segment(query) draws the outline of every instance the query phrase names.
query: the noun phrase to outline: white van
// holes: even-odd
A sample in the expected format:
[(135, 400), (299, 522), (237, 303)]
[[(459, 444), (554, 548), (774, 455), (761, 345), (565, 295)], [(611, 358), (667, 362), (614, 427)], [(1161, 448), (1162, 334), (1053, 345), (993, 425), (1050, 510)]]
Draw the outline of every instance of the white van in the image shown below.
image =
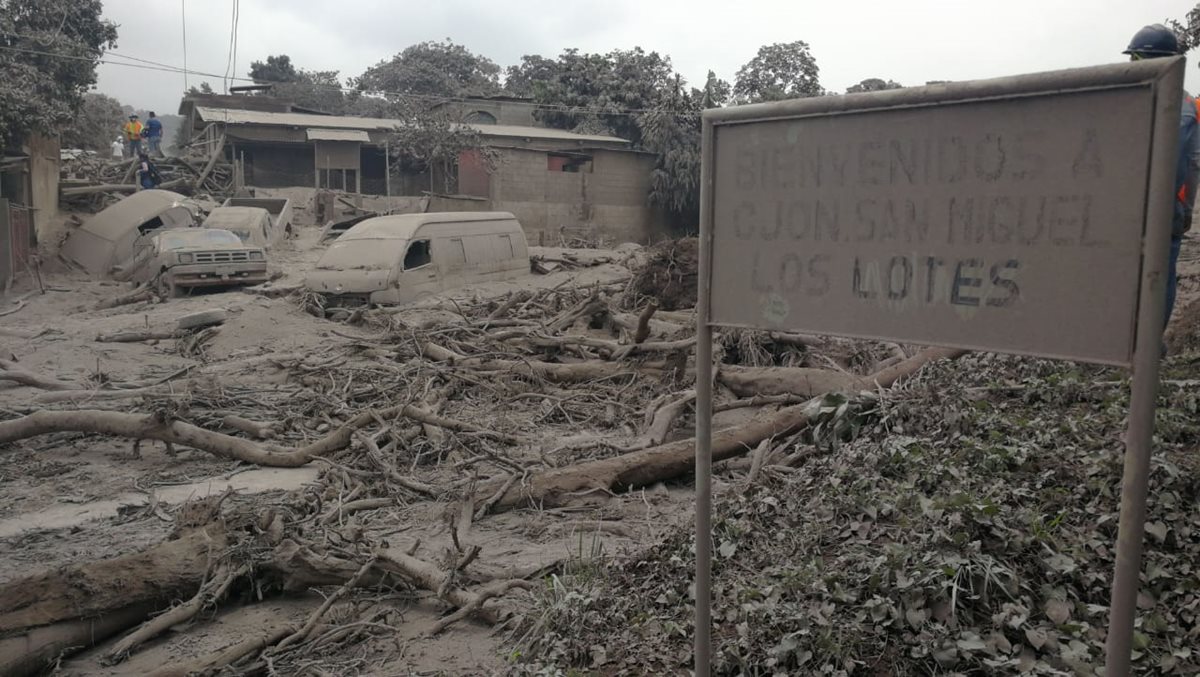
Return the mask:
[(332, 243), (304, 280), (309, 290), (326, 295), (337, 305), (407, 303), (435, 293), (471, 284), (508, 280), (528, 275), (530, 268), (526, 238), (520, 224), (510, 212), (448, 212), (440, 213), (392, 215), (367, 219), (353, 226)]

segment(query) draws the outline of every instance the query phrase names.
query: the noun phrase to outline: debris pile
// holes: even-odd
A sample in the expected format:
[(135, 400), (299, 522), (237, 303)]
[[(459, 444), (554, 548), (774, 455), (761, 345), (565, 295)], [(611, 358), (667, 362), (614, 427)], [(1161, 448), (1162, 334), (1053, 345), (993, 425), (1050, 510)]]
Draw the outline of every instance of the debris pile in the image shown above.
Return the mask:
[(676, 240), (668, 240), (651, 247), (648, 263), (639, 270), (633, 281), (632, 292), (642, 297), (656, 299), (661, 309), (671, 311), (695, 307), (699, 264), (698, 238), (683, 238)]
[[(749, 471), (724, 471), (725, 491), (714, 512), (714, 673), (718, 674), (1092, 674), (1102, 664), (1123, 459), (1119, 442), (1128, 405), (1128, 381), (1116, 370), (1018, 358), (982, 355), (930, 366), (903, 388), (828, 404), (818, 425), (769, 445)], [(691, 659), (692, 534), (684, 527), (657, 547), (623, 564), (596, 552), (539, 590), (537, 603), (513, 638), (531, 673), (541, 666), (598, 670), (606, 674), (670, 674), (687, 669)], [(1196, 674), (1200, 665), (1194, 642), (1200, 631), (1200, 589), (1194, 563), (1200, 560), (1200, 522), (1194, 508), (1200, 494), (1200, 393), (1193, 386), (1200, 370), (1195, 353), (1167, 364), (1151, 487), (1135, 669), (1148, 674)]]
[[(64, 209), (96, 212), (139, 188), (136, 183), (137, 160), (119, 160), (103, 158), (93, 154), (81, 154), (72, 158), (64, 158), (60, 167), (60, 201)], [(231, 196), (235, 189), (235, 167), (222, 159), (190, 156), (158, 158), (152, 160), (163, 178), (159, 188), (189, 195), (207, 194), (214, 196)]]
[[(104, 649), (108, 661), (123, 661), (151, 639), (251, 590), (265, 597), (314, 586), (330, 586), (328, 600), (306, 620), (188, 664), (189, 671), (233, 665), (232, 673), (295, 672), (335, 646), (371, 642), (400, 622), (396, 606), (368, 593), (381, 588), (437, 600), (449, 611), (429, 632), (433, 635), (468, 617), (492, 624), (512, 618), (545, 566), (522, 572), (480, 553), (493, 515), (534, 506), (566, 513), (610, 500), (626, 490), (682, 479), (691, 472), (693, 443), (686, 434), (694, 398), (690, 314), (622, 303), (631, 273), (613, 281), (519, 289), (498, 297), (454, 298), (420, 308), (362, 311), (338, 325), (311, 319), (333, 329), (321, 350), (220, 359), (212, 354), (229, 322), (180, 339), (179, 350), (205, 359), (201, 365), (162, 377), (73, 381), (36, 373), (10, 361), (0, 363), (0, 378), (43, 391), (7, 404), (0, 425), (0, 444), (17, 451), (34, 438), (65, 439), (79, 433), (125, 438), (137, 446), (161, 441), (170, 453), (186, 448), (224, 459), (278, 468), (317, 464), (324, 468), (317, 483), (274, 499), (240, 500), (177, 513), (175, 538), (116, 560), (83, 561), (36, 578), (16, 578), (0, 586), (0, 615), (9, 618), (0, 630), (23, 647), (0, 671), (11, 675), (20, 664), (37, 667), (104, 634), (79, 618), (107, 617), (118, 640)], [(715, 435), (717, 458), (734, 459), (774, 438), (820, 427), (829, 391), (854, 391), (866, 382), (885, 386), (952, 352), (933, 350), (856, 365), (818, 356), (820, 344), (743, 331), (727, 355), (757, 355), (789, 365), (762, 383), (767, 396), (749, 394), (765, 373), (750, 365), (722, 364), (720, 411), (758, 414)], [(422, 522), (445, 520), (444, 539), (423, 542), (396, 535), (397, 509)], [(149, 610), (171, 600), (183, 600), (160, 615), (149, 617)], [(563, 253), (562, 261), (586, 266), (584, 255)], [(173, 340), (149, 332), (123, 340)], [(138, 581), (115, 574), (137, 565)], [(87, 580), (87, 598), (74, 594), (79, 580)], [(616, 263), (582, 267), (581, 275)], [(201, 546), (215, 558), (200, 563)], [(204, 632), (198, 621), (187, 632)]]

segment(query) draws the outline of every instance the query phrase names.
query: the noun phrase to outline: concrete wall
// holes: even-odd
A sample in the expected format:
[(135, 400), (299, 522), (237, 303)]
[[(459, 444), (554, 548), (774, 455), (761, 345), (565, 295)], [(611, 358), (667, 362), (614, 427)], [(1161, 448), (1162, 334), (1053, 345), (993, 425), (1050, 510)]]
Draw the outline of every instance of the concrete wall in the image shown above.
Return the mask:
[(33, 208), (33, 224), (35, 235), (40, 243), (58, 212), (60, 160), (60, 144), (57, 138), (38, 135), (31, 135), (23, 148), (29, 156), (30, 204)]
[(534, 107), (531, 102), (513, 102), (497, 100), (474, 99), (472, 100), (451, 102), (444, 105), (447, 110), (452, 111), (455, 115), (465, 117), (474, 112), (484, 112), (493, 116), (496, 120), (495, 124), (526, 126), (540, 126), (533, 116)]
[(654, 159), (649, 155), (603, 150), (592, 151), (592, 172), (566, 172), (549, 170), (548, 152), (517, 149), (503, 150), (500, 166), (491, 178), (491, 209), (515, 213), (522, 224), (531, 243), (557, 243), (561, 235), (584, 235), (611, 243), (630, 242), (647, 242), (667, 232), (663, 214), (648, 205), (649, 179)]

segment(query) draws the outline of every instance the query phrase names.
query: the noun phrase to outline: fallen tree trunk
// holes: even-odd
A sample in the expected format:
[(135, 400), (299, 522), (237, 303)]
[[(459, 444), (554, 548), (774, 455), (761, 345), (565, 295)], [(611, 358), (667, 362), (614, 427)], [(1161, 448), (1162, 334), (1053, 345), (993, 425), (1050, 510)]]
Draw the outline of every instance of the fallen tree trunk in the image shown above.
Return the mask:
[(97, 310), (108, 309), (130, 304), (146, 301), (150, 301), (156, 298), (156, 293), (153, 288), (147, 285), (140, 287), (129, 293), (101, 301), (93, 307)]
[(178, 330), (146, 330), (142, 331), (133, 331), (117, 332), (109, 334), (101, 334), (96, 337), (95, 342), (120, 342), (129, 343), (146, 341), (151, 340), (164, 340), (177, 338), (181, 338), (185, 332)]
[[(493, 509), (508, 509), (529, 504), (546, 507), (564, 504), (575, 494), (597, 491), (608, 491), (644, 486), (686, 475), (694, 470), (696, 439), (690, 438), (622, 455), (539, 472), (510, 487), (497, 499), (493, 496), (508, 478), (502, 477), (482, 484), (473, 496), (476, 506), (491, 500)], [(794, 432), (805, 426), (820, 409), (823, 395), (798, 405), (783, 408), (769, 415), (761, 416), (742, 426), (713, 432), (711, 444), (712, 460), (716, 462), (746, 454), (765, 439)], [(904, 362), (867, 378), (869, 382), (879, 387), (888, 387), (901, 378), (914, 373), (932, 360), (956, 358), (967, 351), (931, 347)]]
[(0, 639), (0, 674), (9, 677), (24, 677), (43, 673), (65, 654), (94, 645), (138, 623), (157, 608), (156, 604), (131, 605), (114, 612), (101, 614), (91, 618), (64, 621), (50, 625), (35, 628), (23, 633)]
[(135, 625), (156, 609), (172, 599), (191, 595), (199, 588), (211, 561), (221, 556), (227, 544), (224, 526), (210, 524), (136, 554), (64, 567), (45, 573), (8, 582), (0, 588), (0, 675), (22, 675), (39, 673), (69, 650), (86, 647)]
[(210, 561), (221, 554), (227, 543), (224, 527), (214, 524), (188, 532), (180, 537), (136, 554), (65, 567), (0, 585), (0, 637), (63, 621), (96, 615), (133, 605), (194, 594), (206, 572)]
[(825, 369), (801, 367), (747, 367), (721, 364), (716, 379), (740, 397), (794, 394), (810, 397), (827, 393), (852, 393), (873, 389), (871, 380), (852, 374)]
[(422, 355), (435, 361), (449, 362), (481, 371), (501, 371), (529, 377), (541, 378), (558, 383), (576, 383), (633, 374), (638, 371), (653, 374), (662, 373), (659, 365), (645, 364), (635, 366), (621, 363), (594, 360), (572, 363), (554, 363), (535, 360), (518, 360), (477, 358), (465, 356), (440, 346), (426, 342), (420, 345)]
[(416, 420), (459, 432), (468, 432), (490, 437), (512, 444), (524, 442), (524, 438), (488, 430), (468, 423), (430, 414), (412, 405), (401, 405), (382, 410), (362, 412), (333, 432), (307, 446), (288, 449), (273, 445), (262, 445), (249, 440), (211, 431), (180, 421), (161, 420), (157, 416), (98, 410), (57, 411), (42, 410), (17, 419), (0, 422), (0, 446), (22, 439), (55, 432), (84, 432), (118, 436), (138, 440), (151, 439), (208, 452), (221, 457), (272, 467), (299, 467), (316, 458), (347, 447), (355, 431), (373, 422), (376, 416), (387, 418), (402, 415)]

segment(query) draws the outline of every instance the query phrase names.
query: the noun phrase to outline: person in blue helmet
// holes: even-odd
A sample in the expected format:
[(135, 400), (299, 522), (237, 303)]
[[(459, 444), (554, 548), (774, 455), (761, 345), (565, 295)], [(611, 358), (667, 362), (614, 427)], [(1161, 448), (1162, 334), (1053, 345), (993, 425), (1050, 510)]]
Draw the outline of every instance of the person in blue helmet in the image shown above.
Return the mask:
[[(1183, 97), (1175, 187), (1175, 207), (1171, 234), (1164, 320), (1164, 329), (1171, 317), (1175, 303), (1177, 287), (1177, 264), (1183, 235), (1191, 228), (1197, 185), (1200, 180), (1200, 130), (1197, 125), (1200, 112), (1197, 102), (1185, 90)], [(1135, 34), (1124, 52), (1133, 61), (1174, 56), (1181, 53), (1178, 40), (1173, 31), (1160, 24), (1144, 26)]]

